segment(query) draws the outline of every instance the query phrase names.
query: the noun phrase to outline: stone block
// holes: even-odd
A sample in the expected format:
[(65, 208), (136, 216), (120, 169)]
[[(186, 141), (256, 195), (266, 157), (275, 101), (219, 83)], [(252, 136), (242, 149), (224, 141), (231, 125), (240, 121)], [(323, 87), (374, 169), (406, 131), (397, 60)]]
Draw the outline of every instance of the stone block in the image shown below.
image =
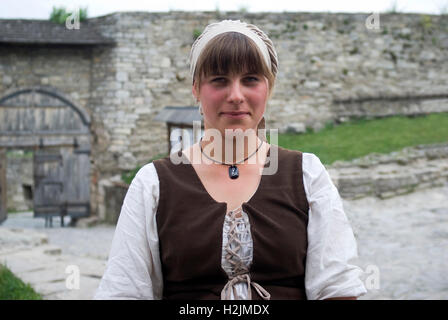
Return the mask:
[(304, 123), (294, 122), (296, 123), (291, 123), (287, 125), (286, 132), (287, 133), (296, 133), (294, 134), (301, 133), (305, 133), (306, 131), (306, 127)]
[(126, 72), (120, 71), (118, 72), (117, 72), (116, 76), (116, 80), (120, 82), (123, 82), (128, 81), (128, 73)]

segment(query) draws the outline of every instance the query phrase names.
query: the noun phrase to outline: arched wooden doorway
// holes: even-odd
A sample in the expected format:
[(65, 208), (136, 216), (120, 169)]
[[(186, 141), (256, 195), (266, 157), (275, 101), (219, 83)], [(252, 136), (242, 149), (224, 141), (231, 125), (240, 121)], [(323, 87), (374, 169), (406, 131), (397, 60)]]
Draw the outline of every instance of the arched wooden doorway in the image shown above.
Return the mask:
[(69, 216), (75, 219), (90, 215), (90, 117), (86, 112), (59, 93), (51, 89), (40, 87), (33, 87), (17, 90), (0, 98), (0, 223), (7, 218), (6, 205), (6, 161), (2, 161), (7, 149), (33, 149), (34, 197), (34, 217), (44, 217), (49, 222), (53, 216)]

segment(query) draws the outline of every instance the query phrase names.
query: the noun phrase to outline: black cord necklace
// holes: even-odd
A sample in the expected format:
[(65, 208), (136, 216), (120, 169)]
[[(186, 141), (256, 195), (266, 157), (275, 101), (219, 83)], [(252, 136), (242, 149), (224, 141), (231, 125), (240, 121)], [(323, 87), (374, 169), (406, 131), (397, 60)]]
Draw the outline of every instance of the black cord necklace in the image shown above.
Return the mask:
[(229, 177), (232, 179), (237, 179), (239, 176), (239, 171), (236, 165), (244, 162), (257, 153), (257, 152), (262, 145), (264, 141), (262, 140), (260, 144), (255, 151), (251, 155), (247, 157), (243, 160), (235, 163), (233, 164), (227, 164), (213, 159), (207, 156), (203, 151), (201, 143), (202, 142), (202, 138), (201, 136), (199, 144), (201, 152), (206, 158), (220, 164), (229, 166)]

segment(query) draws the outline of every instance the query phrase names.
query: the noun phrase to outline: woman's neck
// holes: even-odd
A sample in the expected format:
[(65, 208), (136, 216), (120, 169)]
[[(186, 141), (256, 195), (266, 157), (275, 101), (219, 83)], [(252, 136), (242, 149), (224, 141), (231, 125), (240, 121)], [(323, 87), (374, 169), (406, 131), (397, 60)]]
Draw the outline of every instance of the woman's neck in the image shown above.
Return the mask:
[(222, 135), (213, 135), (207, 134), (207, 129), (201, 142), (200, 142), (203, 152), (207, 157), (212, 159), (217, 162), (228, 164), (236, 164), (243, 163), (243, 160), (249, 157), (246, 162), (254, 164), (257, 163), (257, 149), (260, 150), (264, 140), (259, 139), (255, 133), (256, 131), (247, 133)]

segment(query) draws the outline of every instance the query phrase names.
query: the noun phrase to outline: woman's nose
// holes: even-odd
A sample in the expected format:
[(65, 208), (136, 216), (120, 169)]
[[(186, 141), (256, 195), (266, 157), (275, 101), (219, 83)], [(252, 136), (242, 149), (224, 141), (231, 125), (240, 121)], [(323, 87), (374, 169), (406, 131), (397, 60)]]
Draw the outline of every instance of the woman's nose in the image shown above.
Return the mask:
[(237, 104), (239, 104), (243, 102), (244, 98), (243, 92), (242, 91), (241, 84), (239, 80), (236, 80), (231, 82), (229, 97), (228, 99), (230, 103)]

